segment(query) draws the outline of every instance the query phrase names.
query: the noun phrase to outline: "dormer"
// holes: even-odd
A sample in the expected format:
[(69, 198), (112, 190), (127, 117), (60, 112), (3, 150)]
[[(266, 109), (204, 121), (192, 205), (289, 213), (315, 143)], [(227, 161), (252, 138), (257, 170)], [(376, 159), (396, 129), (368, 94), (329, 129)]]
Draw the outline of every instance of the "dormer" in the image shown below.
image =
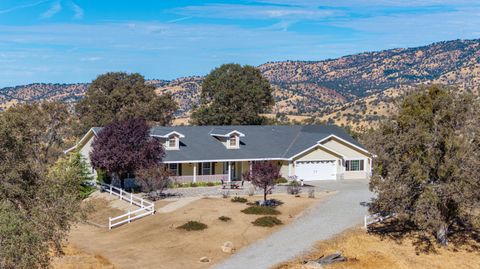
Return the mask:
[(174, 131), (161, 135), (157, 134), (152, 136), (160, 138), (162, 142), (165, 149), (166, 150), (179, 150), (180, 142), (180, 138), (184, 138), (185, 136), (182, 134), (178, 132)]
[(211, 131), (210, 135), (216, 138), (224, 144), (227, 149), (239, 149), (240, 147), (240, 137), (246, 136), (242, 133), (236, 130), (227, 130), (218, 128)]

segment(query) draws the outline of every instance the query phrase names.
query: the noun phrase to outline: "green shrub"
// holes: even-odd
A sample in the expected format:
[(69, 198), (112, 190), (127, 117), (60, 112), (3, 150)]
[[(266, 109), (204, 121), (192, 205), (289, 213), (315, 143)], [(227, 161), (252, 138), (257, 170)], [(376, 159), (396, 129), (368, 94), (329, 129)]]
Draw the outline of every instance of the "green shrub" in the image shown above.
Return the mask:
[(214, 186), (217, 185), (213, 182), (208, 182), (207, 181), (206, 186)]
[(278, 218), (271, 216), (265, 216), (257, 219), (253, 222), (251, 223), (255, 226), (268, 227), (272, 227), (276, 225), (280, 225), (283, 223)]
[(245, 198), (237, 196), (236, 196), (232, 198), (231, 201), (232, 202), (245, 203), (249, 201)]
[(218, 218), (220, 220), (224, 222), (227, 222), (231, 220), (231, 218), (226, 216), (222, 216)]
[(189, 187), (198, 187), (199, 185), (199, 184), (195, 182), (191, 182), (189, 185)]
[(289, 183), (288, 182), (288, 180), (283, 177), (281, 177), (275, 180), (276, 185), (277, 184)]
[(179, 229), (183, 229), (187, 231), (197, 231), (206, 229), (208, 227), (207, 225), (200, 222), (194, 221), (188, 221), (188, 222), (176, 228)]
[(260, 206), (252, 206), (240, 211), (246, 214), (265, 215), (277, 215), (281, 214), (281, 212), (272, 207)]

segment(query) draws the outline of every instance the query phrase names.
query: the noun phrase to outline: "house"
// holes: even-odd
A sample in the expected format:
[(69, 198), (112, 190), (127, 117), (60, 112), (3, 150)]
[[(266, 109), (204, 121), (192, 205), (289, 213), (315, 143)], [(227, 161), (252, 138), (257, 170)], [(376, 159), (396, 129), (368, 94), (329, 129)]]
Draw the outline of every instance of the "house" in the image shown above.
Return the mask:
[[(151, 136), (156, 138), (164, 145), (165, 153), (164, 162), (173, 174), (173, 179), (178, 182), (221, 181), (219, 180), (232, 181), (241, 180), (243, 173), (249, 170), (253, 162), (260, 161), (275, 161), (281, 168), (281, 175), (286, 178), (295, 176), (306, 181), (321, 180), (365, 179), (370, 176), (372, 168), (372, 155), (360, 144), (341, 128), (333, 125), (300, 125), (298, 126), (192, 126), (152, 127)], [(68, 150), (78, 149), (90, 164), (89, 155), (92, 149), (92, 142), (101, 130), (98, 126), (89, 130), (76, 146)]]

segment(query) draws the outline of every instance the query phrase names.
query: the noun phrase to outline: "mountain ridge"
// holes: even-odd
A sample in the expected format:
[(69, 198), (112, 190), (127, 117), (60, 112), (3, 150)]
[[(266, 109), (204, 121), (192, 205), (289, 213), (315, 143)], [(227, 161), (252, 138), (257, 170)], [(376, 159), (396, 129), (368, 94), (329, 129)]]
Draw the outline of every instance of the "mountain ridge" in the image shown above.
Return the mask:
[[(275, 61), (262, 64), (257, 67), (273, 86), (276, 103), (272, 114), (308, 116), (330, 121), (340, 111), (345, 111), (354, 104), (370, 98), (370, 102), (387, 104), (392, 96), (397, 96), (399, 92), (422, 85), (435, 83), (456, 86), (460, 88), (477, 90), (480, 85), (480, 39), (458, 40), (437, 42), (419, 47), (401, 48), (355, 54), (319, 61)], [(16, 103), (44, 100), (58, 100), (69, 103), (76, 103), (85, 93), (89, 83), (62, 84), (34, 83), (28, 85), (0, 88), (0, 109), (4, 109)], [(176, 114), (177, 117), (188, 117), (190, 110), (198, 104), (203, 76), (190, 76), (170, 80), (152, 79), (147, 82), (154, 85), (158, 94), (171, 93), (179, 105), (179, 109)], [(384, 101), (377, 102), (371, 98), (376, 96)], [(377, 111), (377, 117), (384, 114)], [(332, 121), (338, 123), (337, 118)], [(360, 109), (365, 110), (365, 105)]]

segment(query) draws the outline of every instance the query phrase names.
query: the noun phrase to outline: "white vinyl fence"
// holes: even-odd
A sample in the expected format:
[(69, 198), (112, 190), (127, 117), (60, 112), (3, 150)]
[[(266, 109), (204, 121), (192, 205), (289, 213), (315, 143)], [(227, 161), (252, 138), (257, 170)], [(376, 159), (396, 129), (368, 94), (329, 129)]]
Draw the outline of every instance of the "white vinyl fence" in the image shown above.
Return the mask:
[(123, 200), (139, 207), (139, 209), (133, 211), (129, 211), (125, 214), (115, 217), (109, 217), (109, 229), (125, 223), (129, 223), (134, 220), (150, 215), (153, 215), (155, 211), (154, 203), (132, 194), (122, 189), (108, 184), (100, 183), (100, 186), (102, 190), (107, 192), (112, 195), (118, 196), (120, 200)]

